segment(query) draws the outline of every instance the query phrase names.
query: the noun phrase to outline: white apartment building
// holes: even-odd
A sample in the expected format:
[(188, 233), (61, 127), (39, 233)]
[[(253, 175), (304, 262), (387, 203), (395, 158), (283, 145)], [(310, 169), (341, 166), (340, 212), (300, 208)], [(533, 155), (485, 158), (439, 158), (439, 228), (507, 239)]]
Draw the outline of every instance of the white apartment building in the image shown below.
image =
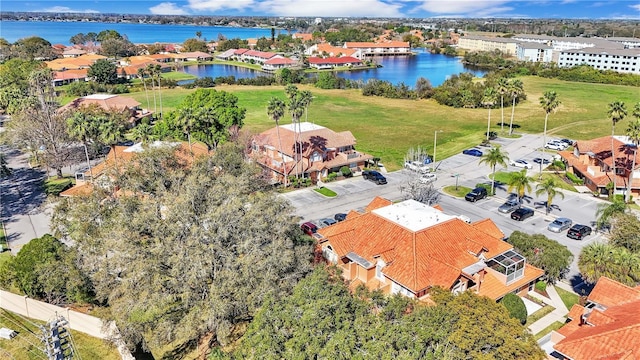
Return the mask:
[(471, 51), (492, 51), (497, 49), (506, 54), (513, 56), (517, 53), (516, 49), (518, 41), (508, 38), (473, 36), (461, 36), (458, 42), (458, 46), (461, 48), (467, 49)]
[(558, 67), (570, 67), (585, 64), (600, 70), (610, 70), (622, 73), (627, 73), (640, 74), (640, 48), (634, 49), (610, 49), (594, 48), (590, 48), (567, 50), (560, 52), (558, 62)]
[(625, 48), (629, 49), (640, 48), (640, 38), (624, 37), (608, 37), (607, 40), (618, 43), (622, 43), (623, 44)]
[(553, 54), (552, 48), (546, 44), (530, 42), (522, 42), (517, 44), (516, 49), (516, 55), (517, 59), (522, 61), (541, 62), (547, 63), (553, 60), (552, 56)]
[(543, 35), (527, 34), (518, 34), (513, 37), (514, 40), (525, 42), (531, 42), (545, 44), (552, 47), (553, 51), (558, 51), (558, 52), (571, 49), (580, 49), (594, 47), (609, 49), (624, 49), (624, 44), (602, 38), (570, 37), (559, 37)]

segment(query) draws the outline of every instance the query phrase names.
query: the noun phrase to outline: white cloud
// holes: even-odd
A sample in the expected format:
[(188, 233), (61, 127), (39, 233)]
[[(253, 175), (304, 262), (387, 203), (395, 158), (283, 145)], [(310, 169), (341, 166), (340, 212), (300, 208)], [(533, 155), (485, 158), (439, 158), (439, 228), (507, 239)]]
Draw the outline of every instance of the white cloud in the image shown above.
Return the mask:
[(188, 0), (188, 7), (195, 11), (200, 11), (213, 12), (231, 9), (234, 10), (242, 10), (250, 7), (254, 5), (254, 0)]
[(630, 5), (629, 7), (638, 11), (640, 11), (640, 4), (635, 4), (637, 5)]
[(419, 8), (430, 13), (441, 14), (458, 14), (477, 15), (481, 13), (484, 15), (498, 13), (494, 10), (504, 11), (505, 7), (499, 7), (509, 1), (504, 0), (429, 0), (424, 0)]
[(178, 7), (175, 3), (169, 2), (164, 2), (149, 8), (149, 10), (152, 14), (161, 15), (186, 15), (189, 13), (185, 9)]
[(99, 11), (91, 9), (80, 10), (78, 9), (72, 9), (68, 7), (64, 6), (54, 6), (52, 7), (40, 10), (37, 11), (41, 12), (60, 13), (99, 13)]
[(377, 0), (271, 0), (261, 1), (257, 8), (261, 11), (269, 14), (286, 16), (351, 17), (404, 17), (401, 9), (403, 5), (397, 1), (393, 3)]
[(567, 4), (575, 3), (578, 0), (565, 0), (561, 1), (561, 3), (562, 5)]

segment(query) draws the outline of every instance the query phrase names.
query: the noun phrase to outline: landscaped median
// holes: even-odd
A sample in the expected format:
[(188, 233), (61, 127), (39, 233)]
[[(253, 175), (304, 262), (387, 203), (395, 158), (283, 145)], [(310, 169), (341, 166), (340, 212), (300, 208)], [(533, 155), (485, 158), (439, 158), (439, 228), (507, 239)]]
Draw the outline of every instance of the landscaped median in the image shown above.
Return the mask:
[(319, 187), (321, 188), (314, 188), (314, 192), (315, 191), (318, 193), (327, 197), (336, 197), (337, 195), (337, 193), (328, 188), (324, 187)]

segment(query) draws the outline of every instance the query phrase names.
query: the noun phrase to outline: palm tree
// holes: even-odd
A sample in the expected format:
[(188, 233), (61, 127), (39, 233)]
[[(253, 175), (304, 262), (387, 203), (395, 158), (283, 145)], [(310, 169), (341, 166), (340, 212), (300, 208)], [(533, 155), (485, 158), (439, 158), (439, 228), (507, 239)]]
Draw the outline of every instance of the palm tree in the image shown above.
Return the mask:
[(161, 80), (162, 80), (161, 75), (162, 74), (160, 65), (157, 65), (153, 66), (154, 73), (157, 77), (158, 91), (160, 107), (160, 118), (164, 117), (163, 116), (163, 111), (162, 94), (161, 85), (162, 87)]
[(497, 94), (494, 88), (493, 87), (489, 87), (485, 89), (484, 95), (482, 99), (482, 105), (488, 108), (489, 112), (488, 113), (488, 120), (487, 127), (486, 140), (489, 141), (490, 133), (490, 127), (491, 109), (495, 104), (497, 96)]
[(615, 126), (617, 122), (622, 121), (627, 114), (625, 103), (620, 101), (616, 101), (609, 104), (607, 113), (612, 123), (611, 147), (612, 151), (612, 166), (613, 176), (612, 180), (614, 183), (614, 194), (617, 187), (616, 178), (616, 160), (614, 144)]
[(509, 93), (512, 99), (512, 111), (511, 115), (510, 124), (509, 135), (511, 135), (513, 131), (513, 123), (515, 107), (516, 100), (524, 93), (523, 84), (521, 80), (516, 79), (510, 82)]
[(146, 68), (146, 73), (149, 74), (150, 80), (151, 78), (151, 83), (154, 102), (154, 113), (157, 113), (156, 93), (155, 90), (155, 81), (153, 75), (153, 70), (154, 66), (152, 64), (148, 64)]
[(491, 194), (494, 195), (495, 178), (496, 166), (500, 165), (506, 168), (508, 159), (508, 154), (501, 151), (500, 147), (496, 147), (491, 149), (481, 157), (480, 163), (484, 163), (492, 168), (492, 179), (493, 179), (491, 187)]
[(552, 202), (555, 197), (559, 195), (560, 197), (564, 199), (564, 194), (560, 191), (558, 191), (558, 184), (554, 178), (550, 177), (542, 180), (536, 187), (536, 193), (535, 191), (536, 196), (541, 196), (539, 195), (547, 193), (546, 211), (547, 215), (550, 211)]
[(635, 104), (632, 115), (636, 120), (631, 121), (628, 126), (626, 130), (626, 135), (632, 140), (635, 145), (633, 153), (633, 157), (632, 168), (630, 172), (628, 181), (627, 190), (625, 194), (625, 202), (630, 201), (631, 192), (634, 172), (636, 165), (636, 160), (637, 148), (640, 144), (640, 102)]
[[(299, 155), (302, 151), (301, 130), (300, 119), (304, 111), (304, 106), (302, 97), (300, 93), (297, 92), (290, 95), (288, 105), (289, 110), (291, 114), (294, 130), (295, 135), (294, 144), (295, 164), (296, 168), (296, 178), (300, 177), (299, 176), (298, 171), (298, 167)], [(298, 131), (295, 130), (297, 124), (298, 126)]]
[[(542, 158), (544, 159), (545, 146), (546, 142), (546, 134), (549, 114), (554, 111), (561, 103), (557, 98), (557, 93), (554, 91), (545, 91), (543, 96), (539, 98), (540, 104), (545, 112), (545, 116), (543, 136), (542, 153)], [(542, 172), (542, 160), (540, 163), (540, 177)]]
[(617, 281), (634, 287), (640, 278), (640, 256), (623, 247), (614, 246), (608, 243), (599, 242), (588, 245), (584, 247), (578, 260), (578, 266), (584, 280), (588, 282), (595, 283), (600, 277), (605, 276)]
[(91, 164), (88, 152), (88, 142), (98, 136), (96, 124), (94, 117), (90, 113), (81, 111), (76, 111), (67, 120), (68, 132), (72, 137), (81, 141), (85, 151), (86, 159), (92, 181), (93, 180), (93, 176)]
[(304, 105), (305, 113), (305, 117), (306, 117), (305, 121), (308, 122), (308, 108), (311, 103), (313, 100), (313, 96), (311, 92), (307, 90), (303, 90), (305, 91), (300, 92), (301, 100), (303, 107)]
[(198, 122), (198, 118), (196, 113), (193, 108), (188, 107), (186, 108), (178, 108), (176, 116), (176, 123), (180, 125), (185, 133), (187, 134), (190, 152), (193, 156), (191, 137), (192, 132), (196, 127)]
[(145, 69), (141, 68), (140, 67), (137, 71), (138, 76), (141, 80), (142, 81), (145, 92), (145, 94), (147, 102), (147, 109), (151, 108), (150, 107), (150, 103), (147, 89), (146, 84), (145, 77), (146, 73)]
[(504, 96), (508, 93), (509, 89), (509, 83), (507, 79), (505, 78), (499, 78), (496, 84), (497, 89), (497, 93), (500, 95), (501, 105), (501, 131), (503, 131), (504, 123)]
[(99, 122), (100, 140), (104, 143), (110, 146), (114, 156), (114, 164), (117, 170), (117, 163), (116, 144), (122, 140), (124, 136), (125, 130), (124, 122), (117, 116), (106, 116)]
[(127, 136), (130, 140), (139, 141), (144, 145), (146, 145), (151, 141), (155, 139), (153, 127), (151, 124), (142, 123), (130, 130)]
[(627, 209), (627, 204), (623, 201), (615, 199), (610, 203), (603, 203), (598, 205), (596, 213), (597, 220), (596, 221), (597, 228), (601, 228), (611, 224), (611, 220), (619, 214), (625, 213)]
[(512, 192), (514, 189), (518, 195), (519, 202), (522, 203), (524, 197), (526, 192), (530, 192), (532, 188), (531, 185), (533, 181), (531, 178), (526, 175), (526, 169), (521, 170), (523, 171), (515, 172), (511, 173), (508, 183), (509, 186), (507, 191)]
[(279, 146), (280, 153), (282, 158), (282, 162), (284, 181), (284, 186), (287, 187), (287, 179), (286, 166), (282, 146), (279, 130), (279, 120), (284, 116), (286, 107), (285, 103), (281, 100), (277, 98), (273, 97), (269, 101), (267, 109), (267, 113), (270, 118), (275, 121), (276, 125), (276, 130)]

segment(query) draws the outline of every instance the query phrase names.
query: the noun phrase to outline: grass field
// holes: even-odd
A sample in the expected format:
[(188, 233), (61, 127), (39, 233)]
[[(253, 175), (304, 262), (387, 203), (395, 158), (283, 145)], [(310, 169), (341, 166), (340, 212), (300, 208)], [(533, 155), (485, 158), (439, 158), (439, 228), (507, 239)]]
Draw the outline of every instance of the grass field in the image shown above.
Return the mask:
[(555, 330), (557, 330), (564, 326), (564, 323), (557, 321), (556, 321), (538, 333), (534, 335), (535, 340), (539, 340), (548, 334)]
[[(45, 359), (46, 357), (40, 349), (42, 347), (39, 339), (40, 330), (36, 327), (44, 322), (25, 318), (16, 314), (0, 309), (0, 327), (4, 327), (9, 328), (18, 332), (18, 336), (10, 340), (0, 339), (0, 358), (19, 360), (36, 360)], [(76, 331), (70, 331), (78, 353), (75, 358), (89, 359), (116, 360), (121, 358), (116, 348), (109, 343)]]
[[(358, 149), (381, 158), (389, 170), (399, 169), (408, 148), (420, 146), (431, 149), (433, 145), (433, 133), (438, 130), (444, 130), (438, 136), (438, 157), (444, 159), (480, 142), (486, 129), (488, 111), (484, 109), (456, 109), (440, 105), (432, 100), (404, 100), (362, 96), (360, 90), (324, 90), (309, 86), (298, 87), (312, 91), (314, 99), (309, 108), (309, 120), (337, 131), (350, 130), (356, 138)], [(627, 86), (607, 85), (569, 82), (535, 77), (523, 77), (524, 87), (528, 98), (516, 107), (514, 123), (520, 125), (519, 132), (538, 133), (544, 130), (544, 111), (540, 108), (538, 99), (544, 91), (555, 90), (562, 105), (549, 117), (548, 133), (552, 136), (586, 139), (610, 134), (611, 124), (606, 115), (608, 103), (618, 100), (624, 101), (630, 110), (640, 97), (640, 90)], [(240, 105), (247, 109), (245, 128), (256, 134), (275, 125), (266, 114), (267, 101), (273, 96), (284, 99), (284, 86), (263, 87), (223, 85), (215, 88), (233, 93), (238, 96)], [(191, 90), (177, 88), (163, 90), (163, 107), (165, 112), (174, 109)], [(492, 130), (500, 132), (501, 109), (493, 109), (492, 114)], [(135, 98), (142, 103), (146, 102), (144, 92), (123, 95)], [(626, 127), (626, 119), (615, 128), (621, 135)], [(509, 122), (510, 108), (505, 106), (505, 122)], [(291, 120), (288, 114), (281, 122), (285, 124)]]
[(559, 287), (555, 287), (556, 290), (558, 294), (567, 308), (568, 309), (570, 310), (572, 306), (579, 303), (580, 299), (580, 297), (576, 294), (565, 290)]

